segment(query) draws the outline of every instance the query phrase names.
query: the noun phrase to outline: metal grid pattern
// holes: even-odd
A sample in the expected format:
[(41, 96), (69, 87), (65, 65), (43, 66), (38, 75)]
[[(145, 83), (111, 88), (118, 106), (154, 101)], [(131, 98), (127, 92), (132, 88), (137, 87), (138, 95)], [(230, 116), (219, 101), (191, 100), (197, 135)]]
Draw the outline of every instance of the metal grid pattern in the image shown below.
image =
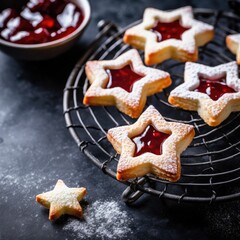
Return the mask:
[[(151, 175), (125, 182), (128, 186), (122, 196), (124, 201), (130, 203), (136, 201), (144, 192), (163, 198), (173, 199), (179, 201), (204, 202), (223, 201), (235, 199), (240, 197), (240, 188), (238, 187), (240, 178), (240, 124), (240, 113), (232, 113), (230, 117), (219, 126), (214, 128), (210, 127), (203, 122), (196, 112), (185, 111), (171, 106), (167, 100), (170, 91), (183, 82), (184, 63), (168, 60), (153, 67), (169, 72), (174, 83), (162, 92), (149, 97), (146, 106), (153, 105), (159, 110), (166, 120), (191, 124), (195, 127), (196, 135), (192, 143), (181, 156), (182, 175), (180, 181), (173, 184)], [(136, 121), (118, 111), (115, 107), (98, 107), (86, 106), (82, 104), (84, 94), (89, 85), (84, 70), (84, 66), (87, 60), (108, 59), (114, 58), (131, 48), (122, 42), (122, 37), (125, 29), (119, 29), (111, 23), (100, 23), (101, 31), (85, 55), (74, 68), (67, 82), (64, 92), (64, 114), (67, 126), (71, 134), (81, 151), (85, 154), (106, 174), (115, 178), (118, 159), (119, 157), (116, 153), (106, 137), (107, 130), (113, 127), (130, 124)], [(236, 59), (225, 46), (225, 35), (240, 32), (240, 18), (232, 13), (201, 9), (194, 9), (195, 18), (215, 26), (215, 36), (214, 41), (199, 49), (199, 62), (213, 67)]]

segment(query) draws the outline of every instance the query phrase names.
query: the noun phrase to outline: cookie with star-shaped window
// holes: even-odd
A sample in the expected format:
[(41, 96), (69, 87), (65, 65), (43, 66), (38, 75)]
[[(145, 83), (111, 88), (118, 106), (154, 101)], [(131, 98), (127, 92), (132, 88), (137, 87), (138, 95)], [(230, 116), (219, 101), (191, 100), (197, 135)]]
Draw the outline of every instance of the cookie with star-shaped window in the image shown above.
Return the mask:
[(150, 106), (144, 111), (136, 122), (131, 125), (118, 127), (110, 129), (107, 134), (107, 138), (112, 144), (114, 148), (120, 156), (117, 169), (117, 180), (126, 180), (143, 176), (150, 173), (155, 175), (160, 178), (173, 182), (177, 181), (180, 177), (181, 171), (180, 155), (187, 147), (191, 142), (195, 134), (194, 127), (190, 125), (179, 123), (165, 121), (159, 112), (152, 106)]
[(124, 42), (137, 48), (145, 51), (145, 63), (148, 65), (156, 64), (171, 58), (177, 60), (186, 62), (187, 61), (198, 61), (198, 47), (204, 45), (213, 39), (214, 35), (214, 28), (210, 25), (194, 19), (192, 8), (189, 5), (172, 11), (164, 11), (152, 8), (147, 8), (144, 13), (143, 20), (140, 24), (132, 27), (126, 31), (123, 38)]
[(169, 73), (161, 70), (144, 66), (137, 50), (133, 49), (124, 53), (117, 58), (113, 60), (89, 61), (86, 65), (86, 74), (91, 84), (89, 88), (86, 92), (83, 101), (84, 104), (98, 106), (115, 106), (122, 112), (134, 118), (138, 117), (141, 113), (145, 105), (148, 96), (156, 93), (171, 85), (171, 79)]
[(231, 62), (219, 65), (215, 67), (211, 67), (196, 63), (187, 62), (185, 66), (184, 79), (184, 83), (175, 88), (171, 93), (168, 100), (172, 104), (183, 109), (193, 111), (197, 111), (203, 120), (210, 126), (217, 126), (229, 116), (231, 112), (240, 111), (240, 80), (238, 77), (238, 66), (236, 62)]

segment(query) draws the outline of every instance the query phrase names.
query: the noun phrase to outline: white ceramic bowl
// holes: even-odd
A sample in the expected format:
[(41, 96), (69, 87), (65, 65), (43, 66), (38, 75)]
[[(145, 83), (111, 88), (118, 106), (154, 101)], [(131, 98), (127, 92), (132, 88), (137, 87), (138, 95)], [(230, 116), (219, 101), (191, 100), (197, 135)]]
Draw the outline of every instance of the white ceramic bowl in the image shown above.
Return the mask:
[[(83, 12), (84, 16), (83, 22), (81, 24), (74, 32), (70, 34), (65, 37), (58, 40), (46, 43), (38, 44), (19, 44), (13, 43), (0, 39), (0, 49), (7, 54), (15, 58), (26, 60), (45, 60), (53, 58), (67, 51), (74, 45), (81, 35), (89, 22), (91, 13), (90, 5), (88, 0), (70, 0), (81, 8)], [(14, 1), (9, 1), (7, 1), (0, 1), (0, 8), (14, 7)], [(25, 3), (27, 0), (21, 0), (15, 1), (19, 6), (19, 2)]]

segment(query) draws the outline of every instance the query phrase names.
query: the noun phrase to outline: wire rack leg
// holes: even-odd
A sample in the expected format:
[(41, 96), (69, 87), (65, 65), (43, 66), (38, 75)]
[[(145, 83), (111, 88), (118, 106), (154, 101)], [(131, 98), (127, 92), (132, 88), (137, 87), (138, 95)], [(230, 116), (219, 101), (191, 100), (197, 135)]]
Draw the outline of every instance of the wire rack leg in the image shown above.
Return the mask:
[(134, 180), (129, 187), (126, 188), (122, 194), (122, 200), (127, 204), (131, 204), (138, 200), (144, 193), (138, 189), (138, 186), (142, 186), (147, 183), (150, 183), (148, 182), (146, 177), (142, 177), (142, 178)]

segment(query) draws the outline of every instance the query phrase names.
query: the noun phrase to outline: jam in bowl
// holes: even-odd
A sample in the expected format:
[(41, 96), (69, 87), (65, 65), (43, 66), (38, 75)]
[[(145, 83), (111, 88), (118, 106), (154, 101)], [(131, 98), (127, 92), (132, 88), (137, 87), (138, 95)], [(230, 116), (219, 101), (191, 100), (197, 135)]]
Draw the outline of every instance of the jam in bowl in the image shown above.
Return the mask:
[(85, 28), (90, 18), (90, 7), (87, 0), (29, 0), (26, 2), (24, 0), (22, 5), (15, 8), (12, 5), (0, 11), (0, 46), (3, 51), (17, 58), (20, 58), (28, 60), (42, 60), (54, 57), (68, 50), (77, 40)]

